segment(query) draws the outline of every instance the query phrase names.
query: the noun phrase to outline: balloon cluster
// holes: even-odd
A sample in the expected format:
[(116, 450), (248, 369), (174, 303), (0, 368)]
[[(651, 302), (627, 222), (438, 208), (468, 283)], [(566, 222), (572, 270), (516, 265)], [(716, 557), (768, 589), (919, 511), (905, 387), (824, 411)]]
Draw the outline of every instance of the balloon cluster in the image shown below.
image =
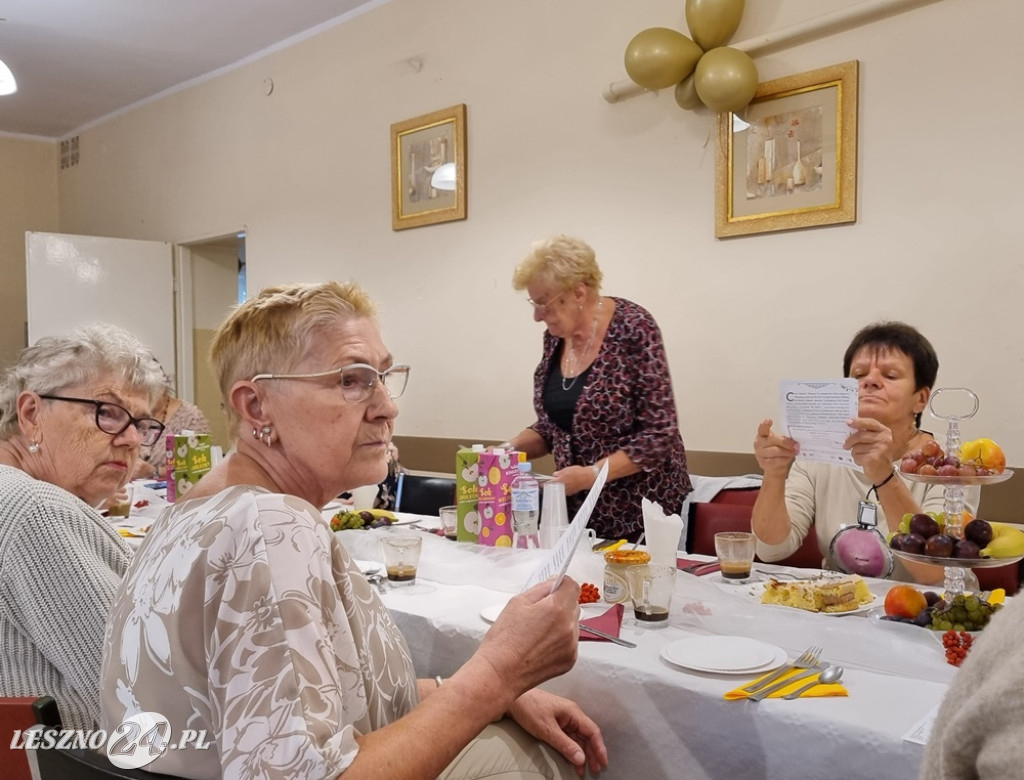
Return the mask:
[(625, 66), (628, 76), (640, 86), (653, 91), (675, 86), (675, 100), (683, 109), (694, 109), (704, 105), (716, 112), (738, 111), (746, 106), (754, 96), (759, 81), (755, 64), (745, 52), (722, 45), (736, 32), (744, 9), (744, 0), (685, 0), (685, 18), (693, 40), (673, 29), (658, 27), (643, 30), (630, 41), (625, 51)]

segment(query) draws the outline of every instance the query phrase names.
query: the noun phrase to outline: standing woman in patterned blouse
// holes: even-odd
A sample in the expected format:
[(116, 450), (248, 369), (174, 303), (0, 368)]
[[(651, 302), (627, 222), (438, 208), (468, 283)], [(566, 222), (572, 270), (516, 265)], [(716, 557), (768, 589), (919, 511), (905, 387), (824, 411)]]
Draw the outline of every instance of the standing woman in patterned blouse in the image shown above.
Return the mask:
[(667, 513), (680, 513), (684, 497), (691, 491), (683, 442), (680, 435), (668, 363), (659, 328), (649, 312), (629, 300), (601, 295), (602, 274), (592, 249), (586, 242), (563, 235), (536, 244), (512, 276), (515, 290), (527, 290), (535, 321), (544, 323), (543, 355), (534, 375), (534, 405), (538, 420), (510, 440), (509, 444), (533, 459), (552, 452), (556, 465), (555, 479), (565, 484), (571, 512), (576, 510), (606, 460), (609, 466), (608, 480), (589, 523), (600, 537), (636, 540), (642, 531), (641, 498), (658, 502)]

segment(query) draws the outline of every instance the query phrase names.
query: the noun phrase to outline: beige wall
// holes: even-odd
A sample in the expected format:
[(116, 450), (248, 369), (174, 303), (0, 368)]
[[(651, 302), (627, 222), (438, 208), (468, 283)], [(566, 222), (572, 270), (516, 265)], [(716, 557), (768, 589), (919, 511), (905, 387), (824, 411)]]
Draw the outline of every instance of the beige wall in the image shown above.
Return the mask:
[(238, 245), (235, 240), (224, 243), (213, 242), (191, 246), (192, 287), (194, 403), (203, 411), (210, 423), (213, 442), (227, 449), (229, 442), (226, 419), (221, 406), (221, 396), (217, 381), (209, 365), (208, 358), (209, 349), (215, 331), (237, 301), (238, 279)]
[[(594, 244), (606, 275), (606, 292), (637, 300), (654, 312), (666, 336), (685, 442), (694, 450), (748, 452), (757, 421), (775, 412), (779, 378), (839, 376), (843, 347), (857, 327), (881, 317), (902, 318), (921, 327), (940, 350), (942, 385), (970, 385), (982, 396), (982, 412), (964, 433), (998, 438), (1014, 463), (1024, 463), (1024, 356), (1016, 314), (1024, 287), (1019, 171), (1024, 170), (1024, 146), (1012, 139), (1024, 116), (1019, 90), (1024, 5), (1017, 0), (943, 0), (876, 23), (757, 59), (762, 81), (856, 58), (861, 61), (859, 217), (855, 225), (717, 241), (713, 236), (713, 116), (678, 110), (670, 90), (609, 105), (600, 96), (606, 83), (623, 78), (623, 47), (638, 30), (655, 25), (683, 27), (683, 4), (675, 0), (517, 0), (394, 0), (310, 40), (80, 133), (82, 164), (60, 176), (60, 230), (181, 241), (246, 228), (249, 289), (284, 280), (355, 277), (381, 301), (386, 338), (396, 357), (416, 365), (397, 428), (404, 435), (476, 440), (506, 438), (531, 419), (530, 385), (542, 335), (522, 297), (509, 288), (512, 268), (534, 239), (556, 232), (575, 233)], [(469, 220), (394, 233), (390, 228), (389, 123), (461, 102), (468, 104)], [(855, 0), (750, 2), (736, 40), (764, 34)], [(268, 76), (276, 83), (271, 97), (262, 92)]]
[(0, 275), (3, 281), (0, 285), (0, 367), (11, 364), (25, 345), (26, 302), (25, 231), (47, 232), (56, 230), (58, 223), (57, 177), (60, 146), (56, 143), (0, 135)]

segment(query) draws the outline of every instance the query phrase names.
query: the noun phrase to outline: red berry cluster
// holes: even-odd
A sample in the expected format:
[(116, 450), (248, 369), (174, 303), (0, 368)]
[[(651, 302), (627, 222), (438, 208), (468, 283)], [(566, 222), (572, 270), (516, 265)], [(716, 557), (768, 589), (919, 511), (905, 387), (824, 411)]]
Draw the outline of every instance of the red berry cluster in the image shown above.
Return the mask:
[(581, 586), (579, 598), (579, 603), (582, 604), (593, 603), (599, 601), (600, 597), (600, 591), (596, 585), (589, 583), (583, 583)]
[(973, 638), (970, 633), (964, 631), (958, 632), (951, 630), (947, 630), (942, 636), (942, 643), (946, 651), (946, 659), (949, 664), (959, 667), (962, 663), (970, 649), (973, 642)]

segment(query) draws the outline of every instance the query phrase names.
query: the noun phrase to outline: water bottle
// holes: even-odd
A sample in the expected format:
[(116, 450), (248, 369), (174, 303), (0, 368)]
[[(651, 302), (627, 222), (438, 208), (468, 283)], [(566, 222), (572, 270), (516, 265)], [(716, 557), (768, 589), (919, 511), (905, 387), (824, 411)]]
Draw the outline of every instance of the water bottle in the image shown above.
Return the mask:
[(532, 463), (521, 461), (518, 465), (519, 472), (511, 484), (511, 496), (513, 547), (524, 549), (536, 549), (540, 548), (538, 525), (540, 507), (539, 492), (539, 485), (532, 473)]

